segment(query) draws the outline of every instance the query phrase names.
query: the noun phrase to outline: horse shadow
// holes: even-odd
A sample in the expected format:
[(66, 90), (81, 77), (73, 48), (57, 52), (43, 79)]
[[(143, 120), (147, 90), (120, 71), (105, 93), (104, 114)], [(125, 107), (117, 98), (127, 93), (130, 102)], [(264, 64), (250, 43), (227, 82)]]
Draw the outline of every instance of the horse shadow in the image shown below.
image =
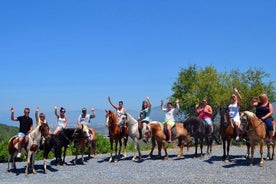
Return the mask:
[[(23, 168), (11, 169), (9, 172), (17, 174), (15, 175), (18, 176), (22, 174), (26, 174), (25, 173), (26, 166), (25, 166)], [(37, 173), (44, 174), (48, 174), (44, 172), (44, 165), (42, 164), (37, 164), (33, 167), (35, 167)], [(47, 171), (53, 172), (57, 172), (59, 170), (57, 169), (56, 169), (48, 165), (47, 166)], [(35, 174), (33, 173), (31, 168), (29, 168), (30, 175), (31, 174)]]
[[(230, 168), (242, 166), (247, 166), (249, 165), (249, 161), (246, 157), (245, 155), (233, 155), (229, 156), (229, 162), (225, 162), (225, 165), (221, 166), (224, 168)], [(217, 162), (224, 162), (224, 159), (223, 161), (222, 156), (210, 156), (209, 158), (204, 160), (204, 162), (206, 162), (210, 164), (215, 164)], [(254, 162), (258, 163), (257, 162), (258, 158), (254, 159)]]

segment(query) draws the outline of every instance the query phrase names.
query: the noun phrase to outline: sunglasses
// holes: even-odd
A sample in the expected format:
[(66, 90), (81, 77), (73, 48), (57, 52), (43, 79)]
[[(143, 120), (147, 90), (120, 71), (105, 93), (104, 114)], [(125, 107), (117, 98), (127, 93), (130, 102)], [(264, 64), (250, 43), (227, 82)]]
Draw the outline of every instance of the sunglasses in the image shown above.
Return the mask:
[(30, 112), (29, 111), (25, 111), (24, 113), (29, 114)]

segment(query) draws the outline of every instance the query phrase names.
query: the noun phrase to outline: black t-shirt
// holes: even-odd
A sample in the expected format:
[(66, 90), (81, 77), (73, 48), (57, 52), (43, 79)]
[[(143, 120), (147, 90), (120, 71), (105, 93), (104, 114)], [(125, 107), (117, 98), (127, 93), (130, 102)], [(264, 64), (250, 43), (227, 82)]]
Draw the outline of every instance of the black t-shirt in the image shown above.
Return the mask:
[(22, 132), (26, 134), (28, 133), (30, 129), (33, 124), (33, 122), (32, 118), (24, 116), (20, 116), (16, 118), (19, 120), (20, 124), (19, 128), (19, 132)]

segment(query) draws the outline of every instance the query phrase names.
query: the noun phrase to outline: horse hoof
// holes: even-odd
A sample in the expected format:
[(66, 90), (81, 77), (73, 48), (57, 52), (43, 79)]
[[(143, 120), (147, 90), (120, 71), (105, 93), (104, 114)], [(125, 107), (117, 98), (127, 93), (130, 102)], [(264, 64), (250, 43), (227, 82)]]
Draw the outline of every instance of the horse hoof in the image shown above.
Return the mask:
[(225, 159), (224, 162), (227, 163), (230, 161), (227, 159)]
[(182, 156), (184, 155), (180, 154), (176, 156), (178, 157), (176, 158), (179, 158), (184, 157)]

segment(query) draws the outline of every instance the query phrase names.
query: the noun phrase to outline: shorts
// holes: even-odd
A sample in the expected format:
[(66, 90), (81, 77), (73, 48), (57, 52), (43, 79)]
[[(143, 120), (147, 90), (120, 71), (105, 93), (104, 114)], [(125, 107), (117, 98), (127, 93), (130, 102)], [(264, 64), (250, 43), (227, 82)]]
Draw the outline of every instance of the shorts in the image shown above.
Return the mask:
[(18, 137), (22, 137), (26, 136), (26, 134), (22, 132), (19, 132), (18, 135)]
[(172, 128), (175, 124), (175, 122), (173, 121), (166, 121), (162, 124), (166, 125), (170, 125)]
[(211, 118), (204, 118), (204, 119), (208, 125), (212, 125), (212, 121)]

